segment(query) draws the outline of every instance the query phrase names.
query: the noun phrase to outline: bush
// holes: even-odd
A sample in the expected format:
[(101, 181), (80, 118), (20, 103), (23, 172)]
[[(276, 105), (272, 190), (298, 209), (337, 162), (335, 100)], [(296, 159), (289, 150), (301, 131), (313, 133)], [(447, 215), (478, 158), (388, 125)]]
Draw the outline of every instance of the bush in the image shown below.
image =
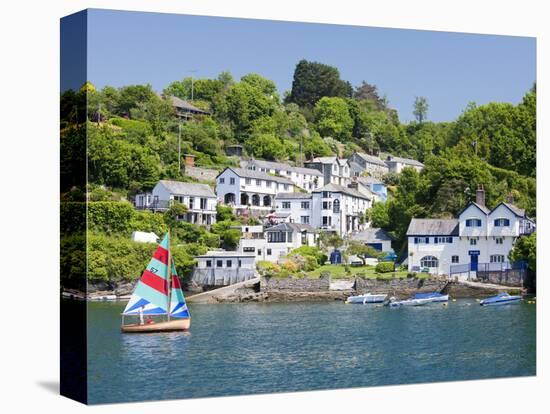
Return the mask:
[(376, 273), (386, 273), (393, 272), (394, 270), (394, 266), (395, 266), (394, 262), (381, 262), (376, 265), (375, 270)]
[(274, 263), (267, 261), (257, 261), (256, 263), (256, 267), (261, 276), (273, 276), (280, 272), (281, 268), (275, 263)]
[(318, 247), (310, 246), (303, 246), (293, 250), (289, 253), (293, 255), (298, 255), (306, 258), (307, 264), (306, 268), (303, 270), (310, 271), (314, 270), (322, 265), (326, 262), (328, 258)]

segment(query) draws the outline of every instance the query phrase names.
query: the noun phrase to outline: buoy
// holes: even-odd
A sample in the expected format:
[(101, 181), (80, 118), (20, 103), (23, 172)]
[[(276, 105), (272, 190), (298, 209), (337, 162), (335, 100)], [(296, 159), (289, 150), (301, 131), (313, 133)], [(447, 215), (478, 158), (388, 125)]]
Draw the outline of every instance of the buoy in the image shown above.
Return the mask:
[(456, 302), (456, 299), (452, 299), (453, 302)]

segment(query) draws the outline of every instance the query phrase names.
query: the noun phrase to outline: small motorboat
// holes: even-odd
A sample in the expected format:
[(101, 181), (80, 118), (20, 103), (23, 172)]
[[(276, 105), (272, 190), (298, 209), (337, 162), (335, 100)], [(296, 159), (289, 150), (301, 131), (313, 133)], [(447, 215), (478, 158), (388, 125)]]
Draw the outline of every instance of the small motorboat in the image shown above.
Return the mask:
[(521, 301), (522, 297), (518, 295), (510, 295), (507, 293), (502, 293), (495, 296), (489, 297), (485, 299), (480, 301), (480, 306), (496, 306), (510, 304), (514, 303), (518, 303)]
[(419, 299), (413, 298), (408, 299), (399, 301), (395, 300), (395, 298), (391, 298), (389, 302), (388, 301), (387, 306), (392, 307), (418, 306), (426, 305), (427, 304), (431, 302), (432, 301), (428, 298)]
[(367, 294), (359, 295), (355, 296), (351, 296), (346, 299), (346, 303), (356, 304), (379, 303), (383, 303), (387, 296), (387, 294), (372, 294)]
[(428, 293), (416, 293), (413, 298), (416, 299), (430, 299), (430, 302), (448, 302), (449, 298), (449, 294), (444, 294), (437, 292), (430, 292)]

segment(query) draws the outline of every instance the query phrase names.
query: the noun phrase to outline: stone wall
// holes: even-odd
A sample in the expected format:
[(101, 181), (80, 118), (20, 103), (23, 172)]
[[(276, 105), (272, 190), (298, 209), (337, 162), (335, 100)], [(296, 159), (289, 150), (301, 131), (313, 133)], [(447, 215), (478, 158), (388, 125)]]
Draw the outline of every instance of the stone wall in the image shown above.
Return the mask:
[(221, 268), (201, 269), (195, 268), (192, 275), (191, 282), (201, 286), (225, 286), (256, 278), (255, 269), (237, 268), (232, 269), (226, 268)]
[(209, 169), (191, 166), (185, 166), (185, 174), (196, 179), (204, 181), (214, 181), (219, 173), (219, 171), (214, 169)]
[(330, 285), (330, 277), (324, 277), (316, 279), (302, 278), (295, 278), (291, 277), (282, 279), (271, 277), (262, 277), (260, 283), (260, 290), (266, 292), (286, 291), (299, 292), (316, 292), (329, 291)]
[(524, 283), (525, 271), (518, 269), (511, 269), (504, 271), (478, 271), (476, 277), (480, 281), (485, 283), (489, 283), (517, 287), (522, 287)]
[(359, 294), (371, 293), (374, 294), (382, 294), (386, 293), (391, 296), (394, 296), (398, 298), (406, 298), (418, 292), (440, 292), (447, 284), (447, 280), (441, 278), (427, 279), (406, 278), (384, 279), (378, 279), (356, 278), (355, 291)]

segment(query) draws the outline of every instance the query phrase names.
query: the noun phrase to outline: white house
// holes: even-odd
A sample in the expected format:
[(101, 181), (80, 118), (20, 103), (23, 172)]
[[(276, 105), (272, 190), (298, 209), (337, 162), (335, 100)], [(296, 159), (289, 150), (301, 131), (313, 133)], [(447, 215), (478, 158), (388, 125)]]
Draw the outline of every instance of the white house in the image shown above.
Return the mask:
[(390, 155), (388, 155), (385, 162), (388, 168), (389, 172), (399, 173), (406, 167), (411, 167), (415, 169), (419, 172), (424, 168), (424, 164), (419, 161), (412, 159), (397, 157)]
[(251, 279), (255, 277), (255, 255), (236, 251), (215, 250), (195, 257), (197, 261), (192, 276), (192, 281), (200, 285), (204, 286), (227, 285)]
[(367, 228), (352, 235), (350, 240), (359, 241), (371, 247), (376, 250), (383, 252), (394, 252), (391, 245), (392, 239), (383, 229), (379, 228)]
[(217, 202), (216, 195), (208, 185), (167, 180), (161, 180), (156, 184), (151, 193), (140, 194), (136, 195), (135, 202), (136, 209), (147, 209), (155, 211), (163, 211), (168, 209), (175, 201), (184, 204), (188, 209), (188, 213), (178, 218), (191, 223), (209, 225), (215, 223), (216, 219), (216, 208)]
[(219, 174), (216, 178), (216, 192), (219, 202), (234, 206), (239, 215), (249, 209), (267, 213), (274, 209), (274, 201), (275, 195), (280, 192), (290, 192), (294, 191), (294, 183), (286, 178), (270, 175), (265, 172), (256, 171), (248, 169), (228, 167)]
[(296, 167), (283, 163), (252, 159), (243, 163), (243, 167), (254, 171), (258, 171), (275, 175), (287, 178), (295, 184), (296, 186), (308, 191), (324, 186), (324, 180), (323, 175), (319, 170), (311, 168)]
[(265, 228), (262, 226), (242, 226), (242, 235), (237, 251), (248, 254), (254, 254), (257, 260), (276, 262), (291, 251), (304, 245), (311, 246), (315, 246), (317, 241), (317, 231), (310, 226), (306, 225), (291, 223), (282, 223), (277, 225)]
[(356, 177), (364, 175), (366, 173), (371, 176), (376, 177), (380, 177), (385, 174), (389, 172), (387, 164), (377, 156), (372, 155), (364, 153), (354, 152), (348, 160), (350, 166), (351, 176), (356, 176)]
[(372, 206), (372, 198), (352, 188), (342, 186), (335, 184), (329, 184), (309, 194), (295, 193), (291, 194), (281, 193), (276, 196), (276, 213), (290, 213), (290, 222), (310, 225), (315, 228), (338, 233), (344, 235), (357, 231), (365, 227), (362, 223), (362, 218), (365, 211)]
[(470, 202), (460, 214), (457, 219), (412, 219), (407, 232), (408, 242), (408, 266), (410, 271), (417, 271), (428, 267), (430, 273), (447, 275), (465, 273), (475, 275), (479, 268), (488, 269), (497, 271), (509, 266), (508, 255), (517, 239), (522, 236), (532, 233), (535, 229), (534, 223), (525, 215), (525, 211), (508, 202), (503, 202), (490, 211), (485, 205), (484, 189), (479, 188), (476, 195), (476, 202)]
[(131, 236), (131, 240), (136, 242), (145, 243), (157, 243), (159, 238), (154, 232), (150, 232), (134, 231)]
[(323, 175), (324, 184), (326, 185), (330, 183), (345, 186), (350, 182), (351, 173), (349, 164), (347, 160), (336, 157), (318, 157), (304, 163), (307, 168), (318, 169)]

